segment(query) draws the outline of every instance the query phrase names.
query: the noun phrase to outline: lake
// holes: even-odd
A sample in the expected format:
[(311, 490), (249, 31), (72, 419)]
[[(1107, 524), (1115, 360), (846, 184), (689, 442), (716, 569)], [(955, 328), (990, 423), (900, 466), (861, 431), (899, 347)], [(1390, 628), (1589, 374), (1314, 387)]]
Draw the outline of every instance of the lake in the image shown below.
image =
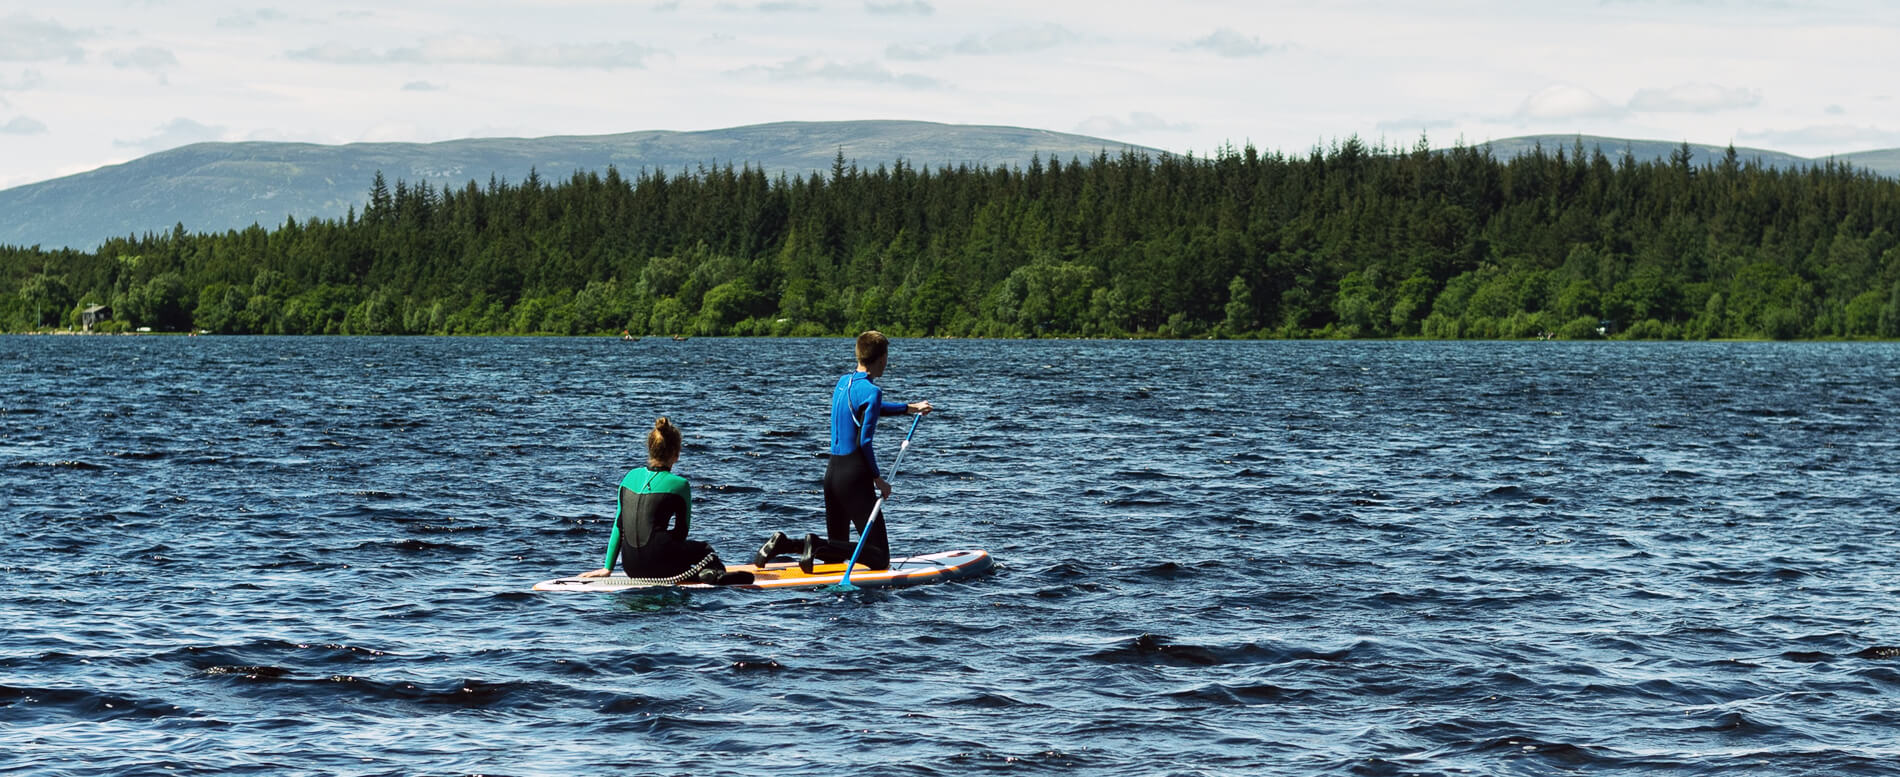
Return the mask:
[[(829, 387), (851, 364), (850, 340), (0, 337), (0, 750), (0, 773), (28, 775), (792, 773), (1182, 775), (1892, 774), (1900, 758), (1900, 588), (1893, 559), (1900, 516), (1900, 345), (1808, 343), (896, 341), (885, 397), (936, 402), (905, 459), (888, 513), (896, 553), (985, 547), (999, 567), (971, 580), (899, 590), (532, 594), (530, 584), (599, 566), (619, 477), (644, 461), (643, 433), (664, 414), (686, 433), (679, 473), (694, 483), (694, 534), (741, 564), (771, 531), (820, 531)], [(878, 450), (889, 462), (908, 420), (888, 420)]]

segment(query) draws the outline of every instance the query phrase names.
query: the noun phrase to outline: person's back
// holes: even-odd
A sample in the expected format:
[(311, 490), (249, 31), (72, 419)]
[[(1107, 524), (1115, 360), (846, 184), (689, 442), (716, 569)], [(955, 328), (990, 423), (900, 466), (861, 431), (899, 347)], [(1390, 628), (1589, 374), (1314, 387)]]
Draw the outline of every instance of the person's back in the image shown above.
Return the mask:
[[(667, 579), (683, 575), (691, 578), (707, 567), (706, 561), (718, 562), (706, 544), (689, 540), (691, 494), (689, 481), (667, 469), (638, 468), (629, 472), (619, 485), (619, 508), (614, 529), (618, 539), (618, 562), (629, 578)], [(604, 566), (610, 568), (614, 565), (613, 542), (610, 537), (610, 555)]]
[(674, 584), (690, 580), (711, 583), (750, 582), (749, 574), (742, 579), (724, 575), (725, 567), (709, 544), (687, 538), (691, 522), (691, 483), (671, 471), (681, 452), (681, 434), (668, 418), (661, 417), (648, 434), (648, 467), (631, 470), (621, 481), (618, 491), (618, 506), (602, 569), (582, 574), (582, 578), (610, 576), (617, 563), (628, 577), (656, 584)]

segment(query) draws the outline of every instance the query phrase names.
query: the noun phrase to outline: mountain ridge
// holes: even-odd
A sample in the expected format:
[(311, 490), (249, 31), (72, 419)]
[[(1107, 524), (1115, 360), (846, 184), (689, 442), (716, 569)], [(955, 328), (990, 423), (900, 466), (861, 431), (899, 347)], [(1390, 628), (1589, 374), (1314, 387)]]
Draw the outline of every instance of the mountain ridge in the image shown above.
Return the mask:
[[(838, 154), (867, 169), (901, 160), (916, 166), (1022, 166), (1035, 157), (1066, 159), (1129, 151), (1159, 156), (1167, 151), (1107, 139), (1030, 128), (891, 120), (839, 122), (780, 122), (698, 131), (649, 130), (603, 135), (559, 135), (534, 138), (472, 138), (422, 143), (371, 142), (336, 145), (259, 141), (200, 143), (159, 152), (116, 165), (0, 191), (0, 244), (90, 250), (108, 238), (171, 230), (176, 223), (195, 233), (278, 225), (287, 219), (340, 218), (367, 200), (374, 175), (447, 189), (495, 178), (518, 181), (533, 171), (546, 178), (616, 167), (624, 174), (748, 165), (778, 175), (828, 171)], [(1666, 159), (1684, 143), (1572, 134), (1544, 134), (1475, 143), (1503, 160), (1542, 148), (1545, 153), (1571, 152), (1579, 145), (1617, 159), (1626, 150), (1639, 160)], [(1830, 159), (1891, 177), (1900, 176), (1900, 148), (1811, 158), (1764, 149), (1736, 147), (1740, 160), (1778, 169), (1820, 164)], [(1719, 163), (1728, 147), (1690, 143), (1692, 165)]]
[(280, 224), (287, 219), (339, 218), (367, 200), (374, 176), (380, 171), (388, 180), (455, 188), (496, 177), (518, 182), (533, 171), (544, 177), (565, 177), (577, 171), (603, 171), (612, 165), (631, 177), (642, 170), (679, 170), (749, 165), (777, 175), (828, 171), (839, 152), (859, 166), (875, 168), (901, 159), (918, 167), (1023, 165), (1037, 156), (1066, 159), (1127, 150), (1158, 155), (1162, 151), (1120, 141), (1028, 128), (887, 120), (846, 122), (783, 122), (701, 131), (648, 130), (607, 135), (561, 135), (536, 138), (474, 138), (422, 143), (358, 143), (339, 145), (258, 141), (198, 143), (155, 153), (120, 164), (0, 191), (0, 244), (89, 249), (111, 237), (169, 230), (177, 223), (195, 233)]
[[(1475, 145), (1490, 148), (1495, 156), (1506, 159), (1530, 152), (1539, 145), (1549, 155), (1561, 150), (1568, 154), (1580, 143), (1587, 152), (1601, 151), (1614, 160), (1626, 149), (1639, 161), (1668, 157), (1686, 143), (1691, 151), (1691, 164), (1699, 166), (1719, 163), (1730, 146), (1669, 141), (1616, 138), (1572, 133), (1520, 136), (1489, 141)], [(1862, 168), (1886, 177), (1900, 177), (1900, 149), (1882, 149), (1812, 157), (1804, 157), (1790, 153), (1752, 147), (1734, 146), (1739, 162), (1760, 161), (1764, 166), (1773, 168), (1822, 164), (1830, 160)]]

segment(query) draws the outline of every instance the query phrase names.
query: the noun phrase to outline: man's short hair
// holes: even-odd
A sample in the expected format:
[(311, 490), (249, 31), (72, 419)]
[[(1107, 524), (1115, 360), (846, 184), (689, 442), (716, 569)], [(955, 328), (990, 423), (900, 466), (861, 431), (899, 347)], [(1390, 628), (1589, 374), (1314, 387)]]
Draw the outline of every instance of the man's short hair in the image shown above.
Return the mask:
[(859, 364), (867, 365), (886, 357), (890, 340), (878, 330), (868, 330), (859, 335), (856, 340), (856, 357)]

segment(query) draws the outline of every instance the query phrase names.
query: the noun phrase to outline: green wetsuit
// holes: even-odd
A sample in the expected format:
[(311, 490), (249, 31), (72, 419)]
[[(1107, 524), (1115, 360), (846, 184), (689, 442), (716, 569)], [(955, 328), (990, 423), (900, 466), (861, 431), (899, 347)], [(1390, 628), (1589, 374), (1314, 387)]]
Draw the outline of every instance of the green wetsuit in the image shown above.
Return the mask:
[(617, 558), (627, 577), (677, 583), (708, 568), (723, 568), (710, 546), (706, 543), (687, 539), (691, 509), (690, 483), (670, 471), (641, 468), (630, 471), (620, 483), (618, 507), (603, 567), (612, 571)]

